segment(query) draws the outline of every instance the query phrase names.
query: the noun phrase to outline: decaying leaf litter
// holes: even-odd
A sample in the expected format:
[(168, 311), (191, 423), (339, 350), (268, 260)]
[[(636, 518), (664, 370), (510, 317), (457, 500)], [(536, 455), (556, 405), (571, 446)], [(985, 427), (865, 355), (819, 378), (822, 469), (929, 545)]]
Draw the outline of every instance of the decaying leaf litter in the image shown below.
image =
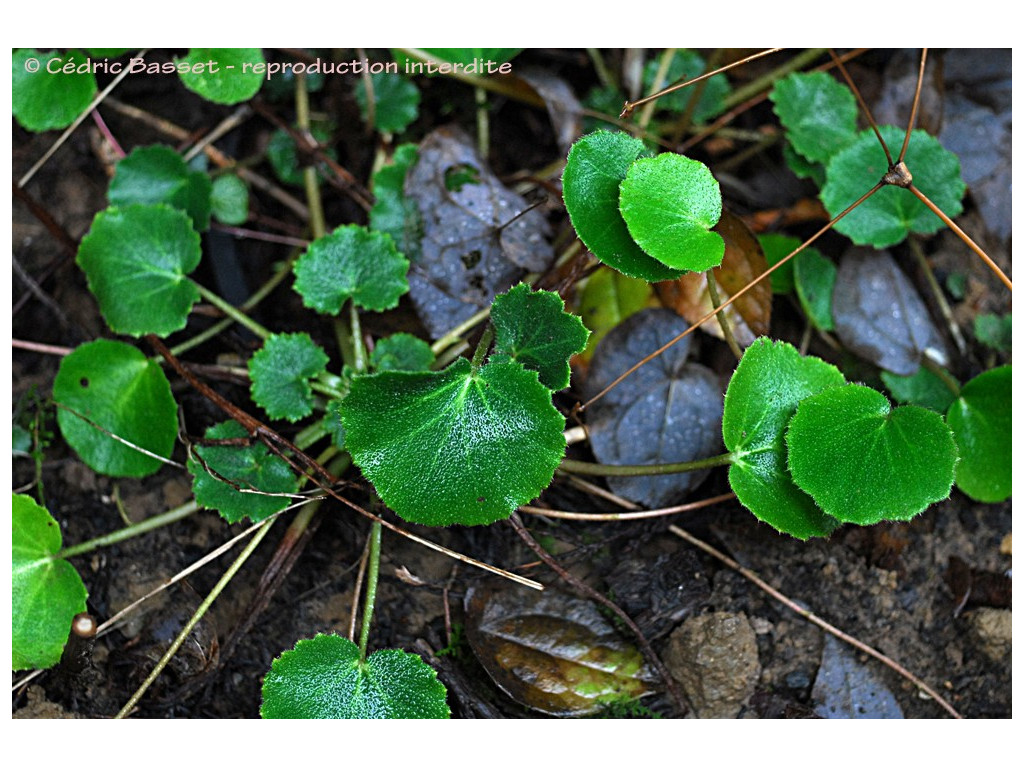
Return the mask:
[[(1002, 538), (998, 531), (1008, 532), (1008, 506), (1002, 523), (993, 524), (989, 519), (993, 514), (991, 508), (947, 502), (927, 513), (940, 517), (943, 523), (948, 523), (946, 532), (934, 521), (917, 520), (909, 526), (911, 543), (900, 548), (895, 558), (881, 559), (873, 550), (878, 547), (886, 548), (885, 542), (879, 545), (857, 540), (866, 536), (882, 539), (881, 534), (847, 533), (836, 538), (827, 544), (814, 544), (803, 554), (795, 553), (778, 541), (778, 537), (764, 534), (761, 528), (753, 528), (747, 533), (763, 534), (757, 548), (768, 552), (779, 551), (778, 564), (760, 562), (767, 568), (763, 573), (783, 572), (787, 560), (783, 554), (793, 559), (789, 562), (813, 561), (815, 556), (823, 558), (823, 571), (828, 577), (830, 570), (826, 567), (831, 558), (850, 566), (845, 577), (859, 584), (862, 578), (867, 594), (874, 594), (876, 587), (872, 579), (878, 579), (879, 600), (875, 602), (878, 612), (874, 618), (869, 615), (855, 619), (862, 632), (857, 632), (847, 624), (845, 628), (869, 642), (874, 630), (872, 624), (877, 620), (880, 625), (887, 622), (891, 632), (897, 632), (907, 615), (918, 615), (922, 605), (929, 607), (925, 615), (940, 616), (948, 615), (942, 605), (949, 598), (940, 576), (946, 565), (945, 558), (967, 554), (973, 559), (972, 566), (981, 570), (998, 571), (1005, 567), (1007, 555), (1000, 554), (999, 542)], [(753, 632), (761, 675), (755, 682), (756, 694), (741, 706), (746, 708), (738, 711), (755, 714), (760, 701), (763, 712), (774, 711), (765, 703), (766, 699), (777, 707), (779, 699), (795, 704), (807, 704), (813, 694), (813, 673), (816, 668), (815, 651), (810, 652), (811, 661), (805, 665), (804, 677), (812, 678), (807, 681), (798, 675), (782, 682), (770, 671), (773, 663), (777, 665), (781, 663), (778, 657), (785, 656), (786, 640), (795, 631), (789, 623), (796, 619), (775, 613), (773, 608), (762, 606), (757, 611), (741, 600), (739, 607), (735, 596), (725, 599), (720, 595), (717, 602), (713, 591), (711, 599), (702, 604), (700, 611), (714, 617), (724, 609), (733, 609), (728, 625), (735, 624), (735, 617), (742, 613)], [(435, 577), (427, 579), (428, 586), (415, 589), (393, 577), (391, 595), (382, 595), (380, 614), (381, 625), (375, 630), (381, 633), (382, 640), (387, 632), (394, 638), (425, 639), (437, 651), (446, 644), (443, 602), (439, 593), (448, 580), (449, 563), (435, 564), (423, 563), (422, 552), (417, 558), (403, 545), (397, 541), (393, 543), (395, 553), (402, 552), (406, 561), (417, 563), (420, 571), (429, 574), (433, 571)], [(548, 534), (553, 539), (549, 543), (553, 548), (576, 547), (575, 561), (588, 563), (596, 584), (608, 584), (609, 558), (614, 562), (624, 558), (649, 557), (651, 551), (666, 550), (673, 553), (679, 545), (664, 535), (664, 525), (649, 524), (645, 526), (619, 524), (594, 530), (583, 525), (569, 523), (560, 525)], [(1000, 665), (999, 643), (993, 641), (983, 628), (992, 622), (978, 619), (960, 619), (959, 626), (952, 622), (938, 623), (938, 619), (933, 619), (931, 636), (948, 638), (961, 632), (976, 640), (975, 653), (963, 653), (964, 663), (969, 666), (972, 662), (990, 675), (998, 677)], [(740, 544), (730, 538), (726, 524), (734, 521), (741, 524), (750, 518), (740, 511), (718, 508), (716, 512), (698, 514), (693, 521), (694, 530), (717, 539), (739, 559)], [(522, 552), (519, 558), (509, 556), (510, 537), (495, 536), (499, 541), (491, 541), (484, 531), (466, 531), (465, 541), (459, 540), (461, 550), (478, 551), (482, 559), (505, 562), (518, 562), (527, 559)], [(975, 269), (974, 263), (965, 257), (959, 261), (951, 261), (968, 280), (982, 288), (975, 287), (975, 307), (980, 297), (988, 310), (1001, 306), (1001, 295), (992, 287), (984, 288), (989, 282), (985, 273)], [(704, 337), (699, 339), (700, 357), (721, 375), (727, 375), (729, 367), (727, 350), (719, 343)], [(320, 529), (333, 527), (333, 540), (349, 538), (349, 543), (338, 548), (349, 553), (349, 565), (358, 555), (361, 534), (355, 527), (335, 520)], [(514, 172), (523, 167), (541, 167), (544, 160), (543, 156), (533, 165), (526, 161), (535, 150), (527, 150), (519, 155), (501, 152), (496, 149), (492, 153), (492, 161), (499, 169), (504, 162), (507, 172)], [(978, 714), (996, 714), (1008, 712), (1008, 700), (1000, 700), (994, 684), (990, 686), (973, 682), (965, 685), (965, 691), (982, 692), (996, 702), (994, 706), (978, 709)], [(557, 484), (548, 492), (550, 506), (560, 508), (580, 504), (579, 492), (568, 486)], [(383, 617), (393, 604), (397, 617), (403, 605), (425, 603), (414, 616), (418, 616), (422, 631), (417, 631), (410, 623)], [(112, 490), (111, 483), (101, 478), (93, 478), (92, 502), (80, 501), (81, 506), (102, 505), (102, 497)], [(496, 133), (502, 130), (500, 117), (507, 112), (511, 122), (521, 118), (511, 105), (504, 105), (492, 118), (492, 128)], [(318, 547), (314, 540), (309, 551), (322, 564), (336, 559), (336, 555)], [(322, 619), (318, 626), (313, 610), (307, 617), (306, 634), (294, 634), (296, 638), (324, 630)], [(944, 680), (951, 677), (945, 661), (937, 661), (934, 666), (932, 680)], [(787, 323), (793, 323), (795, 314), (783, 304), (783, 312), (777, 312), (775, 322), (785, 329)], [(499, 698), (494, 700), (497, 706), (510, 716), (529, 714)], [(305, 580), (306, 588), (297, 590), (296, 594), (313, 589), (324, 590), (323, 579), (310, 576)], [(712, 573), (718, 582), (728, 583), (731, 579), (726, 571), (716, 571), (710, 563), (705, 563), (701, 569)], [(915, 703), (911, 698), (905, 713), (910, 715), (929, 716), (920, 703)], [(57, 286), (63, 300), (64, 294), (73, 294), (73, 281), (58, 281)], [(725, 490), (720, 481), (716, 487), (713, 475), (700, 489), (708, 492)], [(908, 570), (922, 579), (912, 590), (899, 577), (906, 579)], [(45, 368), (45, 361), (35, 360), (28, 362), (17, 360), (31, 372), (33, 366)], [(604, 502), (584, 496), (587, 509), (604, 506)], [(20, 334), (51, 343), (59, 343), (66, 340), (59, 338), (39, 338), (38, 334)], [(188, 713), (194, 704), (178, 703), (178, 716)], [(793, 583), (789, 593), (803, 600), (799, 583)], [(456, 599), (448, 602), (458, 625), (459, 611)], [(137, 497), (145, 498), (146, 487), (138, 483), (134, 490)], [(86, 302), (79, 302), (78, 312), (95, 313)], [(211, 526), (194, 526), (209, 539)], [(457, 596), (460, 590), (456, 581), (449, 590), (449, 597)], [(34, 307), (30, 304), (23, 312), (46, 312), (45, 308)], [(892, 679), (889, 685), (899, 695), (901, 683)], [(923, 664), (914, 671), (926, 675), (929, 664)], [(906, 654), (894, 643), (893, 654), (899, 656)], [(873, 564), (877, 559), (893, 567), (881, 568)], [(409, 323), (409, 319), (395, 318), (387, 323)], [(312, 601), (326, 602), (327, 598), (319, 598), (314, 591), (311, 596)], [(827, 606), (814, 605), (814, 609), (820, 613), (827, 612)], [(752, 594), (746, 601), (756, 604), (761, 600)], [(30, 220), (19, 223), (30, 230), (34, 225)], [(74, 207), (68, 211), (69, 222), (74, 222)], [(574, 70), (568, 64), (563, 64), (567, 74), (572, 75)], [(245, 350), (244, 342), (235, 341), (236, 349)], [(504, 145), (496, 142), (493, 146), (515, 146), (512, 139)], [(941, 253), (934, 258), (950, 261), (950, 257)], [(240, 714), (246, 711), (240, 701), (236, 712)], [(907, 564), (912, 555), (924, 558), (922, 563), (915, 559)], [(457, 538), (454, 532), (444, 532), (447, 538)], [(89, 170), (80, 170), (80, 175), (89, 178)], [(841, 611), (834, 619), (841, 624), (843, 616)], [(524, 158), (520, 163), (510, 162), (510, 158)], [(417, 574), (417, 567), (407, 566), (411, 573)], [(799, 340), (800, 334), (798, 330), (790, 338)], [(341, 613), (337, 604), (341, 601), (335, 600), (335, 613)], [(958, 530), (964, 532), (964, 538), (956, 537)], [(277, 647), (290, 646), (291, 641), (286, 641)], [(48, 470), (57, 474), (61, 471), (59, 467)], [(86, 204), (79, 211), (89, 211), (90, 206)], [(30, 248), (25, 254), (27, 259), (32, 255)], [(466, 573), (460, 572), (459, 578), (466, 579)], [(330, 534), (322, 534), (325, 543)], [(293, 578), (301, 578), (297, 569)], [(274, 607), (278, 607), (282, 600), (278, 598)], [(985, 679), (985, 674), (979, 674), (977, 679)], [(335, 620), (338, 625), (344, 623), (340, 618)], [(92, 210), (103, 206), (100, 201)], [(739, 595), (744, 591), (735, 585)], [(19, 337), (17, 324), (14, 336)], [(776, 336), (784, 336), (783, 332), (776, 332)], [(26, 150), (26, 156), (31, 157), (32, 153)], [(96, 187), (94, 182), (85, 188)], [(263, 653), (271, 653), (270, 646)], [(172, 477), (166, 475), (170, 485)], [(840, 557), (836, 556), (839, 551), (844, 554)], [(895, 579), (887, 574), (897, 574)], [(751, 177), (756, 180), (756, 171)], [(131, 484), (120, 484), (130, 488)], [(570, 554), (569, 562), (575, 558)], [(942, 541), (935, 541), (941, 535)], [(118, 580), (112, 577), (112, 584)], [(230, 614), (226, 620), (231, 623)], [(610, 549), (606, 553), (600, 549)]]

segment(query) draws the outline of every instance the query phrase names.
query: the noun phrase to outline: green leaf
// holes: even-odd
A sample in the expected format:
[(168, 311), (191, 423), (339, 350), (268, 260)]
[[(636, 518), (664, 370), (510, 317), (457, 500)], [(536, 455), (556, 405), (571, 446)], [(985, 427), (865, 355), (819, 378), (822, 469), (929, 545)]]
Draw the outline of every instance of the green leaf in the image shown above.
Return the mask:
[[(61, 56), (55, 51), (42, 52), (32, 49), (21, 49), (13, 52), (11, 97), (14, 117), (24, 129), (35, 132), (66, 128), (88, 107), (97, 91), (96, 79), (92, 73), (52, 73), (47, 70), (48, 63), (53, 61), (52, 68), (69, 64), (79, 65), (86, 63), (86, 57), (74, 49)], [(38, 70), (30, 71), (37, 64)]]
[(842, 521), (866, 525), (884, 520), (909, 520), (934, 502), (947, 498), (952, 486), (958, 451), (951, 432), (938, 413), (915, 406), (903, 406), (891, 410), (888, 400), (879, 392), (861, 385), (848, 384), (820, 392), (801, 401), (786, 433), (790, 468), (794, 481), (814, 498), (825, 513)]
[(145, 204), (164, 203), (188, 213), (198, 231), (207, 230), (210, 221), (212, 185), (209, 176), (203, 172), (190, 170), (180, 155), (168, 146), (153, 145), (136, 148), (118, 163), (108, 190), (108, 199), (111, 206), (124, 207), (134, 203)]
[[(297, 480), (286, 461), (270, 452), (262, 442), (255, 441), (250, 445), (193, 445), (193, 451), (202, 461), (190, 455), (187, 462), (189, 472), (193, 475), (193, 490), (196, 502), (206, 508), (217, 510), (223, 519), (230, 524), (245, 519), (258, 522), (283, 509), (293, 501), (285, 496), (270, 496), (247, 492), (254, 490), (270, 493), (296, 493), (298, 486)], [(204, 434), (206, 439), (217, 440), (248, 437), (246, 430), (235, 421), (226, 421), (209, 427)], [(238, 486), (233, 488), (225, 479)]]
[(631, 236), (646, 253), (673, 269), (704, 271), (721, 264), (725, 248), (724, 240), (717, 232), (709, 231), (718, 223), (722, 210), (722, 201), (718, 183), (703, 163), (676, 154), (665, 153), (653, 158), (642, 158), (633, 163), (620, 187), (620, 209)]
[(854, 96), (850, 89), (825, 72), (793, 73), (779, 81), (769, 95), (775, 111), (786, 131), (786, 137), (797, 152), (811, 162), (824, 162), (852, 141), (855, 135), (858, 109)]
[(259, 91), (265, 75), (253, 71), (254, 66), (266, 63), (260, 48), (194, 48), (178, 63), (188, 63), (190, 72), (181, 73), (180, 77), (185, 87), (211, 102), (230, 105), (251, 99)]
[(305, 333), (271, 335), (265, 341), (263, 347), (251, 357), (248, 365), (251, 382), (251, 393), (254, 401), (263, 408), (272, 419), (286, 419), (293, 423), (312, 412), (314, 402), (309, 379), (325, 372), (329, 356)]
[(64, 438), (88, 466), (100, 473), (118, 477), (143, 477), (154, 473), (162, 466), (161, 462), (116, 440), (67, 410), (71, 409), (112, 434), (164, 458), (170, 457), (177, 434), (177, 406), (171, 394), (169, 382), (158, 364), (147, 359), (140, 350), (122, 342), (100, 339), (80, 346), (62, 360), (53, 387), (54, 401), (67, 408), (58, 408), (57, 419)]
[[(729, 81), (724, 74), (717, 74), (706, 80), (692, 117), (694, 122), (702, 123), (724, 111), (724, 100), (730, 91)], [(658, 90), (673, 85), (686, 79), (692, 79), (706, 72), (706, 62), (697, 52), (687, 49), (679, 49), (670, 62), (665, 80), (658, 85)], [(681, 113), (685, 111), (698, 85), (696, 84), (660, 97), (657, 101), (657, 108)], [(653, 91), (655, 77), (660, 65), (660, 58), (647, 61), (643, 76), (645, 94)], [(620, 98), (615, 109), (620, 110), (624, 101)]]
[(337, 315), (345, 301), (351, 298), (356, 306), (376, 311), (383, 311), (397, 306), (399, 299), (409, 288), (406, 275), (410, 262), (396, 250), (394, 242), (389, 235), (372, 231), (357, 225), (343, 225), (330, 234), (314, 241), (293, 266), (296, 277), (294, 288), (303, 298), (304, 305), (324, 314)]
[(41, 669), (52, 667), (59, 662), (75, 615), (86, 610), (87, 591), (76, 569), (68, 561), (53, 557), (62, 547), (60, 527), (47, 510), (25, 495), (12, 493), (12, 573), (11, 577), (12, 649), (12, 670)]
[(908, 376), (901, 376), (884, 370), (880, 372), (880, 376), (894, 399), (900, 403), (918, 405), (944, 414), (956, 398), (946, 384), (937, 376), (922, 365), (915, 374)]
[(444, 719), (450, 716), (444, 685), (437, 679), (436, 672), (418, 656), (398, 649), (378, 650), (361, 663), (358, 647), (348, 639), (335, 635), (318, 634), (315, 638), (300, 640), (293, 650), (285, 652), (273, 662), (271, 669), (264, 679), (262, 690), (263, 698), (260, 713), (263, 718), (330, 719)]
[(369, 225), (372, 230), (389, 234), (402, 254), (412, 261), (416, 261), (420, 253), (420, 241), (423, 235), (423, 228), (418, 206), (404, 195), (404, 183), (408, 169), (418, 161), (418, 150), (415, 144), (402, 144), (395, 149), (391, 164), (382, 167), (374, 173), (372, 186), (375, 202), (369, 213)]
[(796, 177), (803, 179), (811, 179), (819, 188), (825, 184), (825, 168), (823, 164), (810, 162), (796, 151), (791, 144), (787, 143), (783, 145), (783, 158), (788, 168), (793, 172)]
[(462, 357), (443, 371), (426, 373), (387, 372), (354, 378), (349, 395), (339, 404), (348, 448), (355, 462), (389, 507), (410, 522), (439, 526), (488, 524), (507, 517), (520, 505), (536, 498), (549, 483), (564, 454), (564, 419), (551, 403), (551, 392), (539, 382), (537, 374), (516, 363), (490, 363), (476, 370)]
[(419, 372), (428, 371), (434, 362), (435, 357), (430, 345), (421, 339), (407, 333), (397, 333), (379, 340), (370, 356), (370, 367), (377, 371), (402, 371)]
[(249, 203), (249, 193), (246, 184), (238, 176), (231, 174), (219, 176), (212, 183), (211, 199), (212, 215), (220, 222), (227, 225), (241, 225), (248, 219)]
[(990, 503), (999, 502), (1010, 497), (1012, 490), (1011, 461), (1012, 396), (1011, 391), (1012, 377), (1011, 366), (1007, 365), (984, 372), (965, 384), (960, 394), (947, 413), (947, 424), (952, 428), (961, 458), (956, 471), (956, 485), (974, 500)]
[(192, 307), (199, 297), (198, 288), (186, 275), (195, 269), (201, 259), (200, 238), (187, 214), (164, 204), (154, 205), (132, 205), (125, 208), (109, 208), (97, 214), (88, 233), (80, 243), (76, 261), (86, 274), (89, 288), (97, 299), (102, 315), (114, 332), (135, 336), (152, 333), (163, 337), (184, 327)]
[[(767, 263), (770, 268), (787, 256), (802, 243), (798, 238), (772, 233), (758, 235), (758, 241), (762, 248)], [(782, 294), (789, 293), (794, 290), (794, 259), (791, 260), (773, 272), (769, 276), (773, 294)]]
[(600, 340), (611, 330), (628, 317), (655, 302), (653, 288), (648, 282), (628, 276), (602, 265), (588, 278), (581, 295), (579, 306), (582, 321), (591, 332), (583, 357), (589, 359)]
[(562, 180), (564, 201), (572, 224), (584, 245), (600, 260), (623, 274), (653, 282), (678, 278), (683, 271), (670, 268), (643, 252), (631, 236), (619, 208), (619, 187), (632, 163), (648, 153), (642, 142), (623, 133), (597, 131), (578, 140), (570, 150)]
[[(296, 186), (303, 186), (303, 170), (299, 165), (299, 153), (295, 140), (290, 133), (282, 128), (272, 134), (267, 146), (267, 157), (276, 175), (282, 182)], [(315, 124), (310, 128), (310, 133), (318, 145), (324, 145), (328, 143), (331, 137), (331, 128), (322, 124)], [(336, 160), (338, 155), (333, 147), (327, 146), (322, 151), (327, 157)], [(323, 177), (318, 168), (316, 177), (322, 181)]]
[[(943, 226), (942, 220), (908, 190), (892, 186), (885, 186), (837, 223), (834, 228), (858, 244), (882, 248), (902, 242), (910, 232), (932, 234)], [(873, 131), (867, 129), (860, 132), (853, 143), (831, 157), (826, 170), (827, 181), (821, 192), (821, 199), (832, 218), (853, 203), (878, 182), (889, 169), (886, 157)], [(913, 184), (948, 216), (955, 217), (963, 211), (961, 201), (966, 187), (961, 178), (959, 159), (924, 131), (914, 130), (904, 162), (913, 175)], [(891, 149), (901, 147), (906, 131), (892, 126), (880, 126), (880, 132)]]
[(528, 369), (537, 371), (542, 384), (555, 392), (569, 386), (570, 374), (569, 358), (585, 348), (589, 334), (579, 317), (564, 311), (564, 303), (558, 294), (541, 290), (534, 291), (521, 282), (507, 292), (496, 297), (491, 309), (491, 319), (496, 331), (495, 348), (490, 359), (495, 362), (517, 361)]
[(832, 312), (833, 294), (837, 276), (837, 269), (832, 262), (815, 249), (809, 248), (801, 252), (793, 259), (795, 288), (800, 302), (809, 319), (814, 326), (826, 332), (835, 328)]
[[(381, 132), (392, 133), (401, 133), (417, 118), (420, 93), (416, 85), (405, 77), (388, 73), (379, 73), (368, 75), (373, 87), (374, 105), (374, 122), (372, 127)], [(364, 120), (369, 120), (365, 80), (360, 78), (355, 85), (355, 96)]]
[(974, 335), (979, 342), (992, 349), (1001, 352), (1010, 352), (1012, 344), (1012, 315), (1008, 313), (1003, 316), (987, 313), (976, 315), (974, 322)]
[(730, 485), (740, 501), (759, 519), (780, 531), (805, 540), (813, 536), (827, 536), (837, 525), (836, 521), (823, 514), (810, 497), (794, 484), (788, 468), (784, 433), (800, 401), (810, 396), (842, 385), (845, 381), (838, 369), (817, 358), (804, 357), (790, 344), (762, 338), (755, 341), (746, 351), (731, 379), (726, 393), (723, 418), (723, 435), (726, 448), (734, 454), (729, 473)]

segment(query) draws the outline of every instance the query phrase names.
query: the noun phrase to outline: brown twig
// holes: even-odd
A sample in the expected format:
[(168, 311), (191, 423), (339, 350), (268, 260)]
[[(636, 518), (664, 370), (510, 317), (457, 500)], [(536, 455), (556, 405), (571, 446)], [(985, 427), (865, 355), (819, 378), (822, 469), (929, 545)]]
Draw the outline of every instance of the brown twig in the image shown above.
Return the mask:
[(633, 102), (627, 101), (624, 105), (623, 109), (619, 116), (621, 120), (629, 117), (637, 107), (680, 89), (755, 60), (782, 50), (782, 48), (772, 48), (757, 53), (740, 60), (703, 74), (699, 76), (661, 90), (656, 93)]
[(810, 611), (801, 607), (771, 586), (753, 572), (706, 543), (674, 525), (669, 525), (669, 531), (717, 559), (749, 580), (772, 597), (820, 628), (878, 660), (909, 680), (923, 692), (933, 699), (954, 718), (962, 719), (961, 715), (932, 688), (894, 660), (823, 620)]

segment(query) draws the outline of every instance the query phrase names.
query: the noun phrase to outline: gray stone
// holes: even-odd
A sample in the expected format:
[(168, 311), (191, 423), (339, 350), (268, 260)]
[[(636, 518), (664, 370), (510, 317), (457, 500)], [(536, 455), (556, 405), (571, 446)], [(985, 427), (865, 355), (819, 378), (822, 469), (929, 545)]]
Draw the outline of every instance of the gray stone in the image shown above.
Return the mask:
[(760, 674), (760, 668), (754, 631), (744, 614), (717, 612), (689, 618), (671, 634), (663, 659), (673, 677), (679, 681), (699, 718), (736, 718), (753, 693)]

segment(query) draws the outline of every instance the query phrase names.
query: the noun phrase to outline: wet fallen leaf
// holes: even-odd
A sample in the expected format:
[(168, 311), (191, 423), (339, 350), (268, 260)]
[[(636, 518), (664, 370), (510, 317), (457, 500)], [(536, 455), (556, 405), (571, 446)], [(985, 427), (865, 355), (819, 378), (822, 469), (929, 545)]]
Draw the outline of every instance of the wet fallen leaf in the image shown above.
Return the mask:
[[(713, 270), (720, 303), (724, 302), (766, 271), (768, 266), (760, 245), (754, 235), (738, 216), (724, 209), (721, 218), (714, 230), (725, 240), (725, 254), (721, 265)], [(744, 347), (749, 346), (756, 337), (768, 334), (770, 325), (772, 292), (770, 281), (764, 279), (723, 310), (738, 343)], [(657, 283), (657, 291), (663, 305), (672, 309), (692, 324), (712, 311), (713, 306), (708, 289), (706, 272), (691, 272), (676, 280)], [(724, 339), (718, 318), (712, 318), (701, 325), (701, 330)]]
[(567, 154), (573, 142), (583, 133), (582, 106), (569, 85), (565, 80), (544, 69), (531, 67), (525, 67), (515, 72), (519, 78), (527, 83), (543, 100), (553, 127), (558, 145), (563, 154)]
[[(687, 337), (625, 379), (588, 409), (587, 425), (592, 449), (599, 462), (615, 465), (657, 464), (690, 461), (711, 456), (720, 448), (723, 405), (722, 386), (713, 372), (706, 367), (686, 362), (692, 336)], [(593, 356), (584, 395), (590, 399), (636, 362), (664, 345), (687, 328), (686, 322), (667, 309), (646, 309), (631, 316), (612, 330), (598, 346)], [(708, 470), (678, 474), (607, 478), (608, 485), (614, 492), (631, 500), (652, 507), (659, 507), (678, 501), (685, 492), (703, 480)]]
[(592, 602), (549, 588), (539, 592), (502, 581), (487, 581), (470, 589), (465, 600), (467, 638), (474, 653), (496, 685), (519, 703), (538, 711), (557, 716), (581, 716), (599, 711), (602, 704), (625, 696), (633, 698), (649, 693), (656, 678), (637, 649), (623, 638)]
[(439, 128), (427, 136), (419, 146), (419, 160), (407, 173), (404, 191), (407, 198), (415, 202), (424, 223), (421, 256), (412, 263), (409, 273), (410, 296), (417, 312), (433, 339), (437, 337), (489, 305), (496, 294), (509, 288), (528, 271), (541, 271), (549, 265), (554, 253), (546, 238), (549, 226), (538, 211), (526, 211), (528, 203), (501, 183), (477, 156), (469, 138), (456, 128)]
[(862, 357), (884, 369), (904, 377), (918, 372), (924, 350), (932, 350), (941, 364), (948, 359), (948, 350), (915, 288), (888, 252), (855, 247), (850, 249), (842, 258), (833, 296), (833, 312), (836, 334), (845, 345)]
[(904, 715), (894, 695), (872, 668), (860, 662), (853, 650), (830, 634), (826, 634), (822, 655), (822, 660), (812, 693), (816, 714), (824, 718), (835, 719), (903, 719)]

